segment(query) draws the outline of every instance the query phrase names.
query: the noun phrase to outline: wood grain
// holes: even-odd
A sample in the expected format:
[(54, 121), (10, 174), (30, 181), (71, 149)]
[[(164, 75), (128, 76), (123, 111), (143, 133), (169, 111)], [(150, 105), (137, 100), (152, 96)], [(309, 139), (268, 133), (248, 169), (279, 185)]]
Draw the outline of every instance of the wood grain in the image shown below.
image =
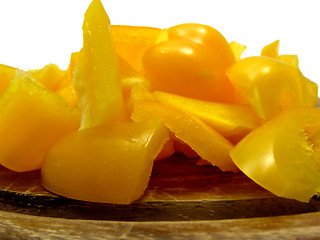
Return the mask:
[(133, 240), (142, 239), (146, 240), (161, 239), (171, 240), (192, 239), (202, 240), (219, 239), (232, 239), (236, 240), (249, 239), (273, 240), (310, 239), (319, 239), (320, 233), (320, 213), (314, 213), (286, 216), (229, 220), (166, 222), (131, 222), (109, 221), (85, 220), (74, 220), (58, 218), (39, 217), (0, 211), (0, 239), (14, 240), (33, 239), (104, 239), (122, 239)]
[(40, 172), (36, 171), (24, 173), (15, 173), (0, 166), (0, 239), (129, 239), (245, 239), (319, 239), (320, 233), (320, 207), (318, 199), (313, 199), (308, 203), (302, 203), (295, 201), (276, 197), (272, 194), (259, 186), (242, 174), (225, 173), (212, 166), (197, 166), (195, 160), (189, 160), (180, 155), (155, 163), (148, 189), (138, 202), (128, 205), (98, 204), (73, 200), (58, 196), (47, 191), (40, 185)]
[(288, 199), (278, 198), (256, 184), (244, 175), (221, 172), (218, 168), (210, 166), (197, 166), (195, 160), (190, 160), (180, 155), (176, 155), (171, 158), (155, 163), (148, 188), (140, 200), (128, 205), (99, 204), (74, 200), (58, 196), (47, 191), (40, 184), (40, 172), (36, 171), (24, 173), (16, 173), (0, 167), (0, 210), (25, 214), (58, 218), (119, 221), (134, 221), (138, 222), (151, 221), (188, 221), (234, 219), (275, 216), (316, 212), (320, 210), (320, 202), (314, 199), (308, 203), (303, 203)]

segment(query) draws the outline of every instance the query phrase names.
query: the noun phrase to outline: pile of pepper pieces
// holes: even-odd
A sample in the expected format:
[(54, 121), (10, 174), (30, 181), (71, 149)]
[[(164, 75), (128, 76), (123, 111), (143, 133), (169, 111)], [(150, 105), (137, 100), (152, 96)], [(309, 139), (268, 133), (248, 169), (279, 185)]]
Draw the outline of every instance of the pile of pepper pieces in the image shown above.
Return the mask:
[(21, 172), (41, 169), (43, 186), (52, 192), (71, 198), (95, 202), (128, 204), (140, 198), (147, 187), (154, 161), (159, 161), (179, 152), (191, 158), (200, 158), (224, 171), (242, 172), (266, 189), (280, 196), (307, 202), (315, 194), (319, 192), (320, 180), (320, 110), (316, 108), (318, 97), (318, 86), (303, 75), (299, 68), (297, 55), (279, 55), (279, 41), (266, 45), (258, 56), (240, 58), (246, 47), (236, 42), (228, 43), (222, 34), (212, 27), (200, 24), (182, 24), (166, 29), (143, 27), (112, 25), (100, 0), (93, 0), (85, 14), (83, 29), (83, 48), (78, 52), (72, 54), (69, 67), (64, 71), (54, 64), (50, 64), (39, 70), (24, 71), (0, 64), (0, 106), (0, 136), (7, 136), (0, 138), (0, 164), (12, 170)]

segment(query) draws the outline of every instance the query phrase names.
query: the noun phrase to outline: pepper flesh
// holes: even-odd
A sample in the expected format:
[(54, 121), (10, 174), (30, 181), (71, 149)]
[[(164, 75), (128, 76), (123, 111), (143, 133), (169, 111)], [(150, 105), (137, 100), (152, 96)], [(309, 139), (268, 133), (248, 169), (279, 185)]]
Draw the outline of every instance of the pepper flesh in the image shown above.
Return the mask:
[(75, 132), (53, 145), (47, 154), (41, 169), (42, 173), (42, 185), (47, 189), (55, 193), (75, 199), (97, 202), (120, 204), (129, 204), (138, 199), (147, 187), (153, 165), (153, 161), (160, 152), (165, 142), (169, 140), (169, 136), (168, 131), (161, 122), (156, 121), (136, 123), (130, 122), (86, 129)]
[(131, 117), (134, 121), (161, 120), (177, 138), (190, 146), (198, 155), (212, 164), (219, 167), (221, 170), (226, 171), (238, 172), (238, 169), (230, 159), (229, 152), (232, 149), (233, 145), (221, 135), (202, 121), (195, 117), (157, 102), (152, 102), (143, 101), (134, 103), (134, 108)]
[(208, 26), (199, 24), (181, 24), (168, 29), (168, 40), (157, 43), (148, 48), (145, 53), (142, 60), (143, 68), (145, 76), (150, 82), (150, 91), (158, 90), (202, 100), (234, 103), (234, 88), (225, 74), (226, 70), (235, 62), (235, 58), (230, 46), (224, 37), (216, 30)]
[[(137, 123), (129, 122), (125, 118), (121, 118), (125, 110), (122, 97), (122, 89), (119, 76), (119, 69), (115, 67), (115, 60), (120, 62), (122, 73), (121, 77), (125, 88), (130, 88), (135, 85), (138, 75), (133, 69), (118, 57), (113, 50), (107, 16), (100, 1), (94, 0), (89, 7), (85, 15), (84, 32), (84, 45), (77, 60), (74, 84), (80, 100), (80, 106), (82, 113), (82, 124), (81, 129), (66, 137), (52, 146), (49, 150), (41, 169), (43, 186), (53, 192), (72, 198), (89, 201), (119, 204), (128, 204), (138, 199), (146, 188), (151, 173), (153, 160), (157, 157), (169, 139), (168, 129), (161, 122), (157, 121)], [(103, 19), (104, 28), (97, 27), (98, 19)]]
[(16, 71), (20, 71), (12, 67), (6, 65), (0, 64), (0, 97), (3, 94), (9, 85), (11, 80), (14, 78)]
[(304, 202), (308, 202), (313, 195), (319, 193), (320, 189), (320, 174), (319, 147), (320, 136), (319, 132), (320, 128), (320, 110), (315, 108), (295, 108), (282, 113), (253, 131), (247, 136), (231, 150), (230, 155), (235, 164), (249, 177), (260, 185), (278, 196), (295, 199)]
[(185, 97), (173, 94), (163, 92), (159, 91), (155, 91), (153, 94), (158, 101), (174, 108), (180, 110), (197, 117), (209, 125), (229, 140), (234, 143), (238, 142), (241, 139), (254, 129), (259, 126), (261, 121), (254, 111), (249, 105), (231, 104), (204, 101)]
[(235, 62), (235, 58), (231, 48), (229, 44), (223, 35), (217, 30), (207, 25), (200, 24), (194, 23), (184, 23), (168, 28), (168, 40), (179, 39), (183, 39), (197, 43), (204, 46), (208, 48), (208, 51), (220, 58), (220, 61), (215, 63), (215, 68), (221, 68), (225, 70), (229, 67)]
[(253, 108), (256, 112), (263, 120), (267, 120), (284, 110), (300, 106), (307, 106), (304, 101), (302, 81), (300, 73), (293, 67), (279, 60), (262, 56), (244, 58), (236, 63), (229, 69), (227, 74), (235, 87), (239, 102), (245, 104), (250, 103)]
[(0, 164), (12, 170), (20, 172), (33, 170), (41, 168), (43, 158), (46, 152), (54, 142), (79, 128), (80, 122), (80, 114), (76, 109), (72, 109), (66, 101), (62, 97), (31, 80), (23, 73), (16, 75), (0, 99), (0, 136)]
[(57, 65), (53, 64), (49, 64), (38, 70), (31, 70), (30, 73), (33, 78), (38, 82), (47, 88), (53, 91), (55, 91), (57, 88), (60, 82), (63, 78), (63, 75), (66, 73), (60, 69)]
[(262, 49), (261, 54), (263, 56), (271, 57), (272, 58), (277, 59), (288, 64), (297, 70), (300, 77), (301, 85), (301, 89), (303, 97), (303, 105), (301, 106), (312, 106), (312, 107), (316, 106), (316, 105), (318, 101), (318, 85), (307, 78), (303, 75), (299, 68), (299, 63), (298, 56), (296, 55), (289, 55), (287, 54), (283, 55), (279, 55), (279, 51), (280, 41), (278, 40), (267, 45)]
[(143, 65), (146, 79), (150, 80), (150, 91), (158, 90), (180, 95), (192, 98), (211, 101), (228, 102), (234, 102), (233, 88), (226, 76), (224, 68), (216, 67), (222, 61), (220, 57), (213, 54), (205, 47), (199, 44), (183, 39), (175, 39), (167, 41), (161, 42), (152, 46), (146, 50), (143, 59)]
[[(231, 151), (231, 155), (242, 169), (256, 181), (278, 195), (305, 201), (320, 190), (318, 183), (319, 176), (320, 136), (319, 111), (310, 108), (296, 109), (301, 106), (316, 106), (318, 86), (301, 74), (296, 55), (279, 55), (279, 40), (262, 48), (261, 57), (240, 59), (245, 46), (233, 42), (229, 44), (219, 32), (208, 26), (197, 24), (181, 24), (168, 29), (126, 26), (111, 26), (100, 0), (94, 0), (85, 15), (84, 30), (84, 46), (80, 52), (73, 54), (67, 71), (62, 71), (51, 64), (38, 71), (28, 71), (29, 75), (48, 88), (44, 89), (32, 80), (19, 81), (14, 76), (23, 72), (0, 64), (0, 93), (3, 97), (0, 101), (0, 135), (9, 137), (0, 144), (4, 150), (0, 152), (0, 163), (16, 171), (32, 170), (38, 166), (48, 146), (65, 134), (78, 129), (79, 119), (77, 112), (78, 98), (74, 96), (72, 78), (78, 95), (82, 117), (81, 130), (61, 140), (50, 149), (42, 173), (43, 184), (52, 191), (83, 200), (114, 203), (130, 203), (140, 197), (147, 185), (152, 166), (152, 159), (160, 159), (171, 155), (175, 149), (191, 157), (203, 157), (223, 170), (235, 172), (239, 170), (230, 159), (229, 152), (234, 146), (224, 137), (235, 143), (234, 136), (242, 138), (249, 132), (254, 131), (246, 137)], [(142, 123), (123, 123), (127, 121), (124, 104), (131, 113), (133, 107), (132, 119)], [(144, 122), (149, 119), (161, 119), (171, 131), (170, 140), (167, 128), (157, 121)], [(240, 102), (253, 106), (235, 105), (235, 87)], [(266, 123), (254, 130), (260, 123), (252, 108)], [(47, 89), (52, 89), (68, 100), (73, 109), (60, 96)], [(148, 82), (144, 76), (151, 80), (151, 94), (148, 90)], [(144, 70), (141, 59), (144, 54)], [(224, 74), (230, 66), (229, 75)], [(132, 157), (137, 158), (142, 161), (133, 161)], [(13, 152), (21, 146), (21, 151)], [(240, 116), (240, 121), (233, 121)], [(114, 125), (115, 121), (123, 122)], [(24, 122), (19, 121), (25, 117)]]
[(117, 121), (124, 118), (124, 113), (121, 84), (119, 79), (118, 72), (117, 58), (111, 33), (109, 18), (104, 9), (102, 3), (98, 0), (93, 0), (85, 14), (83, 29), (83, 48), (81, 49), (75, 72), (73, 83), (75, 89), (79, 100), (79, 106), (82, 112), (82, 119), (80, 129), (88, 128), (105, 124), (111, 121)]
[(112, 25), (111, 28), (116, 50), (119, 55), (137, 72), (142, 73), (142, 59), (143, 55), (147, 48), (156, 43), (158, 39), (162, 34), (162, 30), (160, 28), (146, 27), (131, 26), (123, 25)]

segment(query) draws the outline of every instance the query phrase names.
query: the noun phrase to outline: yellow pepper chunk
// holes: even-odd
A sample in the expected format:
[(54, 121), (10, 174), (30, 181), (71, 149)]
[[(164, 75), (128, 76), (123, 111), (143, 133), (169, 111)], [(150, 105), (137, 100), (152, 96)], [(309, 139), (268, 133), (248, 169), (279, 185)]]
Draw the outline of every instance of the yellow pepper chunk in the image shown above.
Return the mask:
[(236, 61), (239, 61), (240, 60), (243, 53), (246, 49), (247, 48), (246, 46), (234, 41), (231, 41), (230, 44), (229, 44), (232, 51), (234, 55)]
[(79, 101), (79, 106), (82, 112), (81, 129), (102, 125), (123, 117), (124, 112), (121, 85), (118, 74), (118, 69), (117, 58), (112, 38), (109, 19), (100, 0), (93, 0), (85, 14), (83, 29), (83, 48), (81, 49), (74, 76), (74, 85)]
[(278, 40), (275, 41), (269, 44), (264, 47), (263, 48), (261, 52), (261, 56), (271, 57), (272, 58), (277, 58), (279, 54), (280, 41)]
[(153, 94), (158, 101), (162, 103), (170, 106), (176, 109), (180, 110), (197, 117), (212, 127), (217, 131), (227, 138), (232, 142), (236, 142), (242, 138), (255, 128), (259, 126), (261, 120), (258, 117), (254, 111), (251, 107), (247, 105), (218, 103), (199, 100), (159, 91), (155, 91)]
[[(78, 99), (75, 91), (71, 81), (67, 82), (62, 88), (56, 90), (56, 94), (57, 93), (67, 100), (71, 107), (77, 107), (78, 101)], [(68, 77), (66, 76), (65, 76), (66, 78)]]
[(49, 147), (56, 141), (66, 135), (78, 129), (80, 122), (80, 115), (78, 111), (72, 110), (66, 101), (62, 97), (27, 78), (22, 74), (15, 77), (11, 82), (7, 90), (0, 99), (0, 136), (0, 164), (12, 170), (21, 172), (39, 169), (44, 156)]
[(304, 77), (299, 68), (299, 63), (298, 56), (296, 55), (287, 55), (289, 54), (279, 55), (279, 53), (280, 41), (278, 40), (272, 43), (267, 45), (263, 48), (261, 52), (261, 56), (264, 56), (273, 58), (281, 61), (295, 68), (300, 76), (300, 81), (302, 94), (303, 98), (303, 102), (301, 106), (316, 106), (318, 99), (318, 85), (310, 80), (308, 78)]
[(153, 43), (156, 44), (163, 41), (167, 41), (169, 37), (168, 36), (168, 30), (167, 28), (163, 28), (158, 35), (157, 40)]
[(263, 48), (261, 51), (261, 56), (271, 57), (272, 58), (280, 60), (288, 64), (297, 69), (299, 69), (299, 63), (297, 55), (291, 55), (287, 54), (279, 55), (280, 42), (281, 41), (277, 40), (273, 42), (263, 47)]
[(138, 199), (147, 187), (151, 173), (154, 160), (160, 152), (165, 142), (169, 140), (169, 134), (167, 129), (160, 121), (152, 121), (138, 123), (130, 122), (86, 129), (75, 132), (58, 142), (49, 150), (42, 167), (42, 185), (49, 190), (55, 193), (71, 198), (95, 202), (119, 204), (129, 204)]
[(119, 74), (122, 88), (122, 92), (124, 101), (127, 102), (130, 98), (131, 94), (131, 90), (137, 85), (141, 85), (148, 89), (149, 87), (149, 82), (140, 74), (131, 67), (122, 57), (118, 55)]
[(146, 27), (135, 26), (119, 25), (112, 25), (111, 28), (117, 54), (118, 53), (136, 72), (142, 73), (142, 58), (144, 53), (148, 47), (159, 41), (165, 40), (166, 36), (165, 32), (163, 32), (160, 28)]
[(253, 131), (232, 149), (230, 155), (237, 166), (249, 177), (260, 185), (278, 196), (295, 199), (301, 201), (308, 202), (313, 195), (320, 193), (320, 160), (320, 110), (315, 108), (296, 108), (284, 112)]
[(0, 64), (0, 97), (9, 85), (11, 80), (14, 78), (16, 70), (15, 68), (5, 65)]
[[(258, 56), (256, 57), (249, 57), (241, 60), (236, 63), (228, 70), (227, 74), (234, 86), (240, 103), (250, 103), (253, 108), (261, 119), (268, 120), (280, 112), (289, 109), (300, 106), (314, 106), (317, 94), (317, 88), (308, 88), (314, 86), (309, 83), (307, 79), (303, 77), (300, 71), (289, 65), (279, 60), (262, 56)], [(308, 95), (312, 95), (310, 100)]]
[(80, 52), (75, 52), (71, 54), (69, 66), (61, 80), (56, 88), (55, 92), (56, 92), (66, 99), (72, 107), (77, 107), (78, 103), (78, 99), (75, 91), (73, 85), (73, 76), (74, 70), (76, 66), (78, 58), (79, 58)]
[(74, 76), (74, 71), (77, 64), (80, 53), (81, 52), (75, 52), (71, 54), (70, 59), (70, 61), (67, 70), (66, 70), (64, 75), (59, 83), (56, 88), (56, 91), (58, 91), (62, 89), (71, 82), (71, 84)]
[(319, 98), (318, 95), (318, 84), (314, 82), (302, 75), (301, 71), (300, 73), (302, 89), (302, 93), (304, 101), (304, 106), (316, 107)]
[(279, 55), (277, 58), (277, 59), (286, 63), (290, 65), (296, 69), (299, 69), (299, 60), (297, 55), (293, 55), (283, 54), (284, 55)]
[(50, 90), (54, 91), (57, 88), (65, 73), (65, 71), (62, 71), (57, 65), (53, 64), (49, 64), (38, 70), (32, 70), (30, 71), (31, 75), (36, 81), (40, 83), (44, 86)]
[(134, 121), (161, 120), (177, 138), (189, 145), (198, 155), (212, 164), (219, 167), (222, 171), (228, 171), (237, 172), (238, 168), (233, 163), (229, 155), (229, 151), (232, 149), (233, 145), (216, 131), (197, 118), (163, 104), (155, 102), (136, 102), (131, 116)]

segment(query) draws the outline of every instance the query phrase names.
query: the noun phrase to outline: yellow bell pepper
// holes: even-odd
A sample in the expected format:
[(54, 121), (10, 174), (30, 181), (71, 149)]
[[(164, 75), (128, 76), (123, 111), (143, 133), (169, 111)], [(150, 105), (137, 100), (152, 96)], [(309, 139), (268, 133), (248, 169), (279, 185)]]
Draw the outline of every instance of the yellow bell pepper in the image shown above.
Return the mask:
[(320, 139), (320, 110), (315, 108), (296, 108), (284, 112), (253, 131), (232, 149), (230, 155), (235, 164), (248, 176), (260, 185), (278, 196), (295, 199), (301, 201), (308, 202), (313, 195), (320, 192), (320, 163), (319, 159)]
[(159, 121), (152, 121), (137, 123), (131, 122), (92, 128), (78, 131), (66, 137), (52, 146), (48, 153), (42, 166), (42, 185), (47, 189), (55, 193), (75, 199), (97, 202), (120, 204), (127, 204), (131, 203), (139, 198), (147, 187), (151, 173), (154, 160), (160, 152), (165, 142), (169, 140), (169, 133), (165, 126)]
[(176, 137), (191, 147), (198, 155), (212, 164), (219, 167), (222, 171), (229, 171), (236, 172), (239, 170), (230, 159), (229, 152), (232, 149), (233, 145), (217, 132), (199, 119), (193, 116), (160, 103), (154, 102), (141, 101), (134, 104), (134, 108), (131, 116), (134, 121), (161, 120)]
[(287, 54), (279, 55), (280, 42), (281, 41), (277, 40), (273, 42), (263, 47), (263, 48), (261, 51), (261, 56), (264, 56), (274, 58), (282, 61), (288, 64), (297, 69), (299, 69), (299, 64), (297, 55), (289, 55)]
[[(120, 118), (125, 109), (122, 97), (122, 87), (120, 81), (121, 77), (124, 87), (129, 89), (135, 85), (133, 78), (139, 76), (136, 72), (116, 55), (113, 46), (108, 19), (100, 0), (93, 0), (86, 13), (84, 25), (84, 45), (81, 51), (75, 68), (74, 85), (78, 95), (82, 116), (81, 129), (66, 137), (52, 146), (46, 155), (42, 168), (42, 185), (53, 192), (71, 198), (96, 202), (123, 204), (128, 204), (138, 199), (143, 193), (147, 186), (151, 173), (153, 160), (163, 157), (160, 153), (167, 154), (171, 144), (165, 144), (170, 138), (167, 128), (160, 121), (140, 122), (142, 123), (125, 122)], [(118, 60), (123, 71), (119, 78)], [(113, 122), (116, 118), (118, 123)], [(165, 151), (161, 151), (165, 147)]]
[(144, 54), (142, 60), (144, 75), (150, 83), (150, 92), (158, 90), (196, 99), (210, 101), (234, 103), (234, 89), (225, 73), (228, 68), (235, 62), (234, 56), (229, 44), (223, 36), (216, 30), (208, 26), (199, 24), (182, 24), (168, 28), (168, 40), (160, 42), (149, 47)]
[(317, 98), (317, 88), (313, 88), (313, 85), (311, 81), (303, 77), (300, 71), (285, 63), (276, 59), (262, 56), (255, 57), (249, 57), (241, 60), (236, 63), (228, 70), (227, 74), (234, 86), (240, 103), (250, 103), (260, 118), (266, 120), (270, 119), (281, 111), (301, 106), (315, 106)]
[(300, 75), (301, 89), (303, 97), (303, 102), (302, 106), (316, 106), (318, 99), (318, 85), (309, 79), (304, 76), (303, 75), (299, 68), (299, 63), (298, 56), (296, 55), (279, 55), (279, 53), (280, 41), (278, 40), (267, 45), (263, 48), (261, 52), (261, 56), (265, 56), (273, 58), (281, 61), (291, 66), (297, 70), (299, 75)]
[(121, 25), (112, 25), (111, 28), (117, 54), (118, 53), (136, 72), (142, 73), (142, 59), (143, 55), (147, 48), (154, 44), (156, 42), (166, 37), (164, 33), (160, 28), (146, 27), (131, 26)]
[(119, 75), (121, 83), (123, 99), (127, 108), (131, 108), (128, 105), (128, 101), (130, 100), (131, 94), (132, 89), (137, 85), (141, 85), (147, 89), (149, 88), (149, 82), (139, 73), (132, 68), (122, 57), (118, 55)]
[(320, 110), (315, 108), (318, 97), (318, 85), (302, 75), (297, 55), (279, 55), (279, 40), (266, 45), (259, 56), (241, 59), (245, 46), (235, 42), (228, 43), (221, 33), (209, 26), (198, 24), (180, 24), (167, 29), (116, 25), (112, 26), (100, 0), (93, 0), (85, 14), (83, 29), (83, 46), (80, 52), (72, 53), (68, 70), (62, 72), (57, 65), (50, 64), (41, 69), (25, 72), (0, 64), (0, 164), (15, 171), (28, 171), (41, 168), (42, 186), (53, 192), (73, 199), (116, 204), (128, 204), (139, 199), (148, 185), (154, 160), (161, 160), (179, 151), (189, 157), (201, 158), (198, 164), (211, 164), (217, 166), (223, 171), (237, 172), (241, 170), (260, 185), (279, 196), (307, 202), (314, 194), (320, 195)]
[(18, 70), (12, 67), (5, 65), (0, 64), (0, 96), (2, 95), (5, 90), (6, 90), (9, 85), (11, 80), (14, 78), (16, 71), (18, 71)]
[(78, 129), (80, 124), (80, 114), (76, 109), (72, 109), (69, 105), (62, 97), (31, 80), (26, 78), (26, 74), (22, 73), (16, 75), (3, 95), (0, 100), (0, 137), (0, 164), (12, 170), (21, 172), (39, 169), (45, 154), (48, 149), (54, 142), (68, 134)]
[(280, 41), (278, 40), (275, 41), (269, 44), (264, 47), (263, 48), (261, 51), (261, 56), (264, 56), (273, 58), (277, 58), (278, 56), (280, 44)]
[(113, 120), (115, 121), (124, 118), (124, 113), (121, 84), (118, 73), (118, 69), (117, 58), (111, 33), (109, 18), (104, 9), (102, 3), (98, 0), (93, 0), (86, 12), (83, 27), (83, 47), (80, 52), (79, 58), (75, 68), (73, 84), (77, 94), (79, 102), (79, 106), (82, 112), (82, 118), (80, 130), (109, 123)]
[(254, 129), (259, 126), (261, 120), (259, 118), (250, 106), (246, 105), (234, 104), (230, 104), (211, 102), (188, 98), (181, 96), (163, 92), (159, 91), (155, 91), (153, 94), (157, 101), (170, 106), (176, 109), (180, 110), (197, 117), (209, 125), (228, 139), (235, 144), (237, 142)]
[(55, 91), (66, 99), (72, 107), (77, 107), (78, 103), (78, 99), (75, 91), (73, 85), (73, 76), (74, 70), (76, 66), (78, 58), (79, 58), (80, 52), (75, 52), (71, 54), (70, 61), (68, 68), (65, 72), (65, 73), (55, 90)]
[(292, 55), (285, 54), (281, 55), (278, 55), (277, 59), (286, 63), (297, 69), (299, 69), (299, 63), (298, 56), (296, 55)]
[(231, 41), (230, 44), (229, 44), (232, 51), (234, 55), (236, 61), (239, 61), (240, 60), (243, 53), (246, 49), (247, 48), (246, 46), (241, 44), (234, 41)]
[(57, 65), (53, 64), (49, 64), (38, 70), (31, 70), (30, 73), (33, 78), (44, 86), (50, 90), (55, 91), (58, 86), (63, 78), (65, 71), (62, 71)]

